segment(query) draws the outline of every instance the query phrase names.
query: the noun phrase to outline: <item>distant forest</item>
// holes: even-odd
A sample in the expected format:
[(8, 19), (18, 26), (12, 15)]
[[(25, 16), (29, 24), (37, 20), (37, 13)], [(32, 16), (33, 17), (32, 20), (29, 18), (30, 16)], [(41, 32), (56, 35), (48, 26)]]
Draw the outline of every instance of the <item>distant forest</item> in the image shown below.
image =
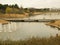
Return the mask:
[[(22, 6), (20, 7), (16, 4), (12, 5), (4, 4), (5, 5), (1, 4), (0, 5), (0, 14), (7, 14), (5, 13), (10, 14), (21, 14), (28, 13), (41, 12), (47, 12), (51, 10), (48, 8), (39, 9), (33, 8), (23, 8)], [(54, 11), (55, 11), (55, 10), (54, 9)]]

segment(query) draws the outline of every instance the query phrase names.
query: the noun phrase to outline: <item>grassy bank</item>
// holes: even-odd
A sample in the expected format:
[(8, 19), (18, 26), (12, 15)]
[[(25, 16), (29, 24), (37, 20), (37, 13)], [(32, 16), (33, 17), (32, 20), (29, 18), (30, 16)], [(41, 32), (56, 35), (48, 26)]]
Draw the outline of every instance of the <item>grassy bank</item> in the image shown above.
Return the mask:
[(60, 20), (56, 20), (58, 21), (52, 21), (47, 23), (46, 25), (48, 25), (52, 27), (57, 28), (60, 30)]
[(0, 14), (0, 18), (23, 18), (28, 16), (28, 14)]
[(47, 39), (45, 38), (34, 38), (34, 37), (27, 40), (18, 40), (18, 41), (6, 40), (4, 41), (0, 40), (0, 45), (60, 45), (60, 36), (55, 36), (57, 37), (51, 37)]
[(0, 18), (0, 23), (3, 24), (8, 24), (9, 22), (10, 21), (2, 20)]
[(23, 18), (31, 16), (39, 15), (46, 14), (44, 15), (48, 14), (49, 15), (53, 13), (56, 14), (56, 13), (60, 14), (60, 12), (36, 12), (32, 13), (32, 15), (29, 15), (29, 13), (19, 14), (0, 14), (0, 18)]

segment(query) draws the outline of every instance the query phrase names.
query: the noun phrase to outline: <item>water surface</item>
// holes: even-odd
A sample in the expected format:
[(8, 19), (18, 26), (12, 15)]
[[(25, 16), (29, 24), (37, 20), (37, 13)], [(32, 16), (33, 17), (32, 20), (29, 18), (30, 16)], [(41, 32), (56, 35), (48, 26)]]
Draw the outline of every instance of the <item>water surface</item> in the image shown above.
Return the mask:
[[(25, 38), (29, 38), (34, 36), (34, 37), (50, 37), (50, 36), (56, 36), (57, 33), (58, 33), (58, 29), (57, 28), (52, 28), (52, 27), (46, 25), (46, 26), (44, 22), (11, 22), (12, 23), (6, 24), (6, 25), (3, 25), (3, 27), (2, 27), (2, 24), (0, 24), (0, 38), (7, 39), (7, 38), (19, 40), (18, 39), (25, 39)], [(4, 28), (4, 29), (3, 29)]]
[[(60, 30), (59, 32), (57, 28), (53, 28), (49, 26), (45, 25), (45, 23), (43, 22), (11, 22), (9, 23), (4, 25), (0, 24), (0, 38), (5, 39), (9, 38), (12, 39), (19, 40), (17, 39), (22, 39), (29, 38), (34, 36), (35, 37), (41, 37), (39, 38), (44, 37), (56, 36), (57, 32), (58, 33), (60, 34)], [(26, 19), (60, 19), (60, 14), (56, 13), (57, 14), (53, 13), (51, 14), (46, 14), (38, 15), (33, 17), (25, 18)]]

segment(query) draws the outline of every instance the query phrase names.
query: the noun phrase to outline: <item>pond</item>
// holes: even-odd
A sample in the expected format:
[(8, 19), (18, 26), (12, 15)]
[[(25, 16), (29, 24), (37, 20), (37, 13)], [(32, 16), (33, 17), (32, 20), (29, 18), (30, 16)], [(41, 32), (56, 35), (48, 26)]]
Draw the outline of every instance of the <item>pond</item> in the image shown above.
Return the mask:
[[(39, 38), (45, 37), (56, 36), (56, 34), (60, 34), (60, 30), (59, 32), (57, 28), (53, 28), (44, 24), (46, 24), (46, 22), (11, 22), (7, 24), (2, 25), (4, 24), (0, 24), (0, 38), (3, 39), (7, 39), (8, 38), (13, 40), (17, 40), (21, 39), (30, 38), (34, 36), (35, 37), (41, 37)], [(56, 13), (55, 14), (53, 13), (51, 14), (44, 14), (40, 15), (32, 16), (28, 18), (23, 18), (26, 19), (60, 19), (60, 14)]]
[(57, 28), (53, 28), (44, 24), (47, 24), (43, 22), (12, 22), (4, 25), (0, 24), (0, 38), (3, 39), (7, 39), (8, 38), (14, 40), (22, 39), (34, 37), (41, 37), (39, 38), (44, 37), (57, 36), (55, 35), (59, 32)]

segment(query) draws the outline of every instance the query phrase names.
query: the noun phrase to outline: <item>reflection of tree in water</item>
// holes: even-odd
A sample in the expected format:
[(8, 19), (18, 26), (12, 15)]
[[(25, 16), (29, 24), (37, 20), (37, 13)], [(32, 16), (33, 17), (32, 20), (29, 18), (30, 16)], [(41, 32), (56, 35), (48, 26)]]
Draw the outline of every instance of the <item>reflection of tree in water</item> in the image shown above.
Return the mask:
[(2, 32), (6, 32), (9, 31), (8, 28), (8, 24), (2, 24)]
[(0, 27), (0, 29), (1, 27), (0, 32), (12, 32), (17, 30), (17, 26), (16, 23), (10, 23), (6, 24), (1, 24)]

